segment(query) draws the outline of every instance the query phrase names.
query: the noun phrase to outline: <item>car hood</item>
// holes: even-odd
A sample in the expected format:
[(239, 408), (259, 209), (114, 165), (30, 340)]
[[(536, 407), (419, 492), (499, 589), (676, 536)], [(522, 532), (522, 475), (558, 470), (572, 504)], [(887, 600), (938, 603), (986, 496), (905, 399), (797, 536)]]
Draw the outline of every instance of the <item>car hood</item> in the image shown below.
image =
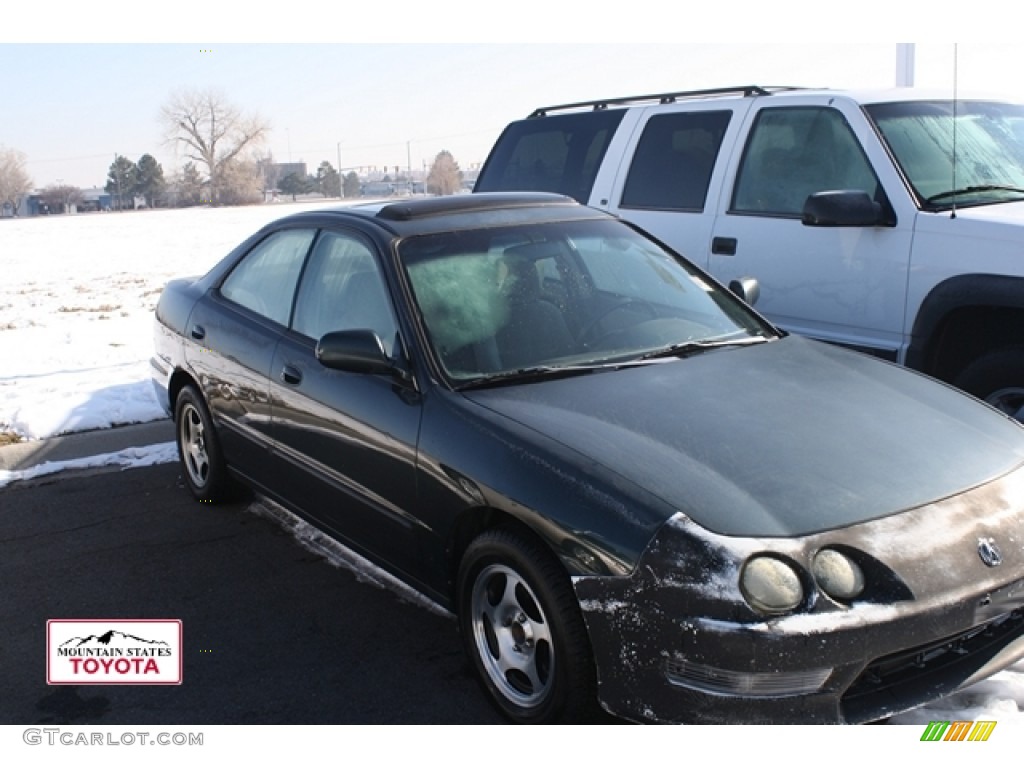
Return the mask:
[(999, 477), (1024, 463), (1024, 429), (992, 409), (932, 379), (862, 355), (796, 336), (759, 345), (708, 351), (682, 359), (555, 380), (465, 392), (468, 399), (566, 446), (581, 455), (581, 471), (614, 472), (657, 496), (710, 531), (735, 536), (799, 536), (879, 518), (945, 498)]

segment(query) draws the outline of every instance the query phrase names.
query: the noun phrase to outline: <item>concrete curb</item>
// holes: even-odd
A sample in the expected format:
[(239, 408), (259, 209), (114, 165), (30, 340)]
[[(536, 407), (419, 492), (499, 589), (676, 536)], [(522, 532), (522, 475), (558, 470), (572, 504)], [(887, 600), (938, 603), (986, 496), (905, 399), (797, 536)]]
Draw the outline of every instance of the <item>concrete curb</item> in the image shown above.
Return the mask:
[(50, 461), (65, 461), (119, 451), (133, 447), (141, 447), (173, 441), (174, 437), (173, 425), (169, 419), (65, 435), (37, 441), (27, 441), (0, 447), (0, 470), (19, 471)]

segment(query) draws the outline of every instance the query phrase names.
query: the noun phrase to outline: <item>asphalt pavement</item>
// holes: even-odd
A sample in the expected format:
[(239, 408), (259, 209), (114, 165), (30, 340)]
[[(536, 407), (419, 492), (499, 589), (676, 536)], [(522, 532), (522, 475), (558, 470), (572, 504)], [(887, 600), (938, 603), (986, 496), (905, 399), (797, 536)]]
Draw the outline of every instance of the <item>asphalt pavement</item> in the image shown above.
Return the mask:
[(37, 441), (26, 441), (0, 446), (0, 470), (23, 470), (50, 461), (65, 461), (121, 451), (133, 447), (143, 447), (172, 441), (175, 437), (171, 420), (164, 419), (157, 421), (64, 435)]
[[(410, 603), (394, 592), (364, 583), (360, 575), (338, 567), (306, 548), (275, 521), (254, 512), (250, 500), (213, 507), (196, 503), (186, 489), (176, 462), (109, 474), (59, 473), (0, 489), (0, 649), (0, 725), (26, 724), (458, 724), (503, 722), (479, 689), (462, 649), (453, 619)], [(179, 619), (183, 627), (183, 677), (180, 685), (48, 685), (46, 671), (47, 619)]]

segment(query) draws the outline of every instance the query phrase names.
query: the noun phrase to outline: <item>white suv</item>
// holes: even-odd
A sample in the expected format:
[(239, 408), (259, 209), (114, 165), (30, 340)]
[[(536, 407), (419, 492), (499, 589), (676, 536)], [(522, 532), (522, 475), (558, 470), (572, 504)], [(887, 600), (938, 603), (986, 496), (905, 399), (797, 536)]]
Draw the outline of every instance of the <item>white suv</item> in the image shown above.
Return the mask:
[(477, 180), (475, 191), (528, 190), (560, 192), (636, 223), (726, 283), (754, 276), (760, 285), (759, 311), (792, 332), (844, 345), (906, 365), (952, 383), (1024, 421), (1024, 105), (988, 99), (957, 98), (907, 88), (865, 92), (745, 87), (625, 98), (548, 107), (508, 126), (498, 139)]

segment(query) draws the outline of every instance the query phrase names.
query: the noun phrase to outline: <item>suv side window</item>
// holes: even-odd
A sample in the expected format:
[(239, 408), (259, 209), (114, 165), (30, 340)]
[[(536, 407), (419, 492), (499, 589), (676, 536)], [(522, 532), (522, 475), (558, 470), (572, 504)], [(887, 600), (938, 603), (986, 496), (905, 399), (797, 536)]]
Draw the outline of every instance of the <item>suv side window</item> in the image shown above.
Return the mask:
[(542, 191), (566, 194), (585, 204), (588, 200), (597, 174), (609, 144), (625, 112), (619, 109), (540, 117), (515, 122), (508, 127), (495, 145), (495, 150), (482, 169), (474, 190), (478, 192), (501, 191)]
[(293, 326), (294, 330), (315, 340), (332, 331), (365, 329), (373, 330), (380, 338), (387, 354), (391, 354), (397, 331), (397, 326), (383, 276), (371, 249), (362, 239), (344, 233), (324, 231), (318, 240), (302, 278), (297, 299)]
[(315, 230), (289, 229), (276, 232), (259, 243), (235, 266), (220, 288), (221, 295), (231, 301), (285, 326), (288, 324), (296, 285), (301, 268), (315, 234)]
[(875, 199), (879, 192), (877, 179), (857, 140), (842, 114), (835, 109), (818, 107), (789, 107), (762, 110), (757, 116), (738, 171), (730, 212), (791, 216), (799, 217), (808, 195), (827, 190), (863, 190)]
[(649, 119), (637, 146), (622, 194), (621, 207), (658, 210), (703, 211), (711, 176), (725, 132), (732, 114), (728, 111), (698, 111), (656, 115)]

